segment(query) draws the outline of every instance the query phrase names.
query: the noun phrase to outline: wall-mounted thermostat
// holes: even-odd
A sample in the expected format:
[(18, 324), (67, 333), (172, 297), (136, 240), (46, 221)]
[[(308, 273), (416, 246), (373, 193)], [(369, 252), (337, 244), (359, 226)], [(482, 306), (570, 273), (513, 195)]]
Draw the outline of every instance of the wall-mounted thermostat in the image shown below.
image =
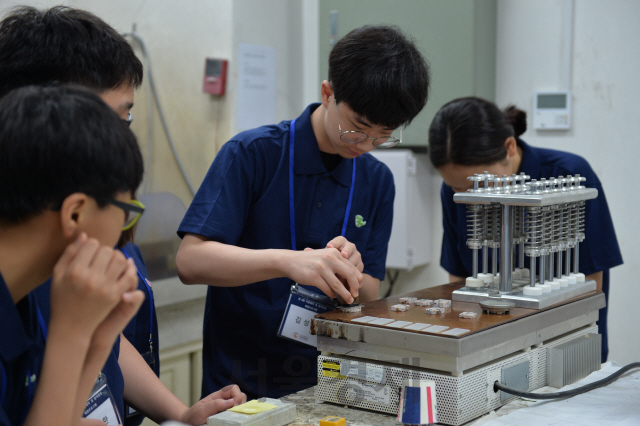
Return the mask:
[(534, 111), (533, 120), (534, 128), (538, 130), (569, 130), (571, 122), (571, 93), (568, 91), (556, 91), (554, 92), (536, 92), (534, 102)]

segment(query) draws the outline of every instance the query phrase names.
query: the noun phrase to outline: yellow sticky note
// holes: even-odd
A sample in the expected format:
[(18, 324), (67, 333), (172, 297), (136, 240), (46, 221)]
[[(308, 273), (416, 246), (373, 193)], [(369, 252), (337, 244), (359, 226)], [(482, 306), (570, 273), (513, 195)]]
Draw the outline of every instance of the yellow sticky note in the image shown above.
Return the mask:
[(271, 410), (278, 407), (275, 405), (264, 402), (261, 402), (257, 400), (252, 400), (240, 405), (234, 407), (228, 410), (235, 412), (245, 414), (255, 414)]
[(333, 416), (329, 416), (320, 420), (320, 426), (345, 426), (346, 422), (345, 418), (337, 417)]

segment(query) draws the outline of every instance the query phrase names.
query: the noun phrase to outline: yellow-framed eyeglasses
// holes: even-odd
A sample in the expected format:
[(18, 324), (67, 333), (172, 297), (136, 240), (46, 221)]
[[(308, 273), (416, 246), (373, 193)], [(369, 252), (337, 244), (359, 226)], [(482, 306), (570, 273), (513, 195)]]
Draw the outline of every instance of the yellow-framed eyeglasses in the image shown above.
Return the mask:
[(121, 231), (125, 231), (130, 229), (137, 223), (145, 209), (145, 207), (140, 201), (133, 199), (127, 203), (108, 198), (101, 198), (98, 200), (111, 204), (120, 208), (125, 212), (125, 222)]

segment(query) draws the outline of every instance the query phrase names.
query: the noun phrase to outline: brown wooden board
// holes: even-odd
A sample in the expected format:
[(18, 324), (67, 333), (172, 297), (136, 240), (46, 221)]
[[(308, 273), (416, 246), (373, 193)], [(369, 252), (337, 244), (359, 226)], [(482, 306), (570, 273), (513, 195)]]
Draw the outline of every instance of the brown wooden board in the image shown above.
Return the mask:
[[(446, 326), (450, 329), (456, 328), (467, 329), (471, 331), (460, 336), (451, 336), (438, 333), (426, 333), (422, 331), (407, 330), (403, 328), (398, 330), (426, 334), (436, 334), (443, 337), (458, 338), (506, 323), (547, 310), (556, 308), (574, 301), (593, 296), (596, 292), (591, 292), (551, 306), (541, 310), (526, 308), (513, 308), (508, 314), (498, 315), (483, 312), (479, 303), (471, 302), (452, 301), (451, 308), (445, 308), (445, 313), (433, 315), (424, 313), (426, 308), (412, 305), (409, 311), (403, 312), (391, 311), (390, 306), (400, 304), (399, 297), (415, 297), (419, 299), (446, 299), (451, 300), (453, 291), (463, 286), (457, 283), (452, 283), (433, 287), (401, 295), (394, 296), (365, 303), (360, 313), (343, 313), (340, 309), (316, 315), (314, 318), (374, 327), (389, 328), (385, 326), (353, 322), (351, 320), (366, 316), (392, 319), (398, 321), (409, 321), (415, 323), (423, 323)], [(475, 312), (479, 315), (473, 319), (464, 319), (459, 317), (460, 312)]]

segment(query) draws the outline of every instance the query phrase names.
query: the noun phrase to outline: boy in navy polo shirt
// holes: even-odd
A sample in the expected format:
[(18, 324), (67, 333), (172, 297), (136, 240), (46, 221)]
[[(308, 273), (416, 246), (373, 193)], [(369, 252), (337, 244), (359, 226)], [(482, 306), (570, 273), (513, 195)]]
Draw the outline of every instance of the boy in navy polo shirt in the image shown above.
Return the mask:
[[(143, 79), (143, 67), (129, 43), (115, 30), (95, 15), (83, 10), (64, 7), (55, 7), (43, 10), (25, 6), (14, 9), (0, 23), (0, 97), (16, 88), (31, 84), (46, 85), (55, 82), (81, 84), (97, 91), (100, 97), (124, 120), (131, 119), (130, 111), (134, 100), (134, 89), (139, 87)], [(120, 358), (120, 345), (132, 344), (139, 353), (144, 355), (155, 374), (159, 377), (158, 334), (156, 312), (152, 304), (153, 294), (150, 286), (139, 276), (138, 287), (145, 295), (145, 299), (138, 313), (122, 332), (126, 340), (118, 341), (103, 370), (104, 374), (108, 377), (118, 410), (123, 418), (124, 426), (134, 426), (140, 424), (145, 417), (141, 415), (124, 415), (127, 410), (121, 397), (124, 391), (124, 381), (118, 363), (119, 359), (124, 363), (128, 361), (125, 354)], [(139, 271), (147, 271), (141, 257), (137, 256), (138, 247), (129, 242), (123, 242), (123, 236), (133, 237), (132, 231), (124, 231), (118, 244), (128, 256), (133, 258)], [(44, 320), (48, 322), (48, 304), (50, 280), (36, 290)]]
[(209, 284), (204, 322), (203, 373), (203, 396), (233, 381), (250, 397), (264, 396), (279, 397), (316, 384), (316, 347), (280, 337), (293, 282), (308, 286), (307, 290), (333, 297), (339, 295), (349, 304), (359, 295), (361, 303), (376, 299), (380, 280), (384, 278), (387, 247), (391, 230), (394, 184), (390, 170), (367, 153), (377, 147), (389, 147), (398, 144), (402, 132), (395, 130), (410, 123), (426, 104), (429, 82), (428, 66), (415, 45), (398, 28), (383, 26), (365, 26), (349, 33), (334, 46), (329, 59), (329, 80), (321, 83), (322, 103), (310, 105), (297, 119), (240, 133), (222, 147), (181, 223), (178, 233), (183, 239), (177, 255), (177, 266), (181, 280), (188, 284)]
[[(55, 82), (81, 84), (97, 91), (102, 99), (123, 119), (131, 118), (130, 110), (133, 105), (134, 89), (141, 85), (143, 77), (143, 67), (129, 43), (116, 31), (98, 17), (86, 11), (63, 7), (40, 10), (27, 6), (14, 9), (0, 22), (0, 97), (16, 88), (32, 84), (45, 85)], [(124, 382), (118, 361), (127, 362), (126, 356), (120, 357), (120, 345), (132, 344), (140, 353), (145, 355), (155, 374), (159, 377), (158, 337), (156, 313), (152, 305), (153, 295), (150, 287), (140, 278), (137, 287), (145, 293), (145, 299), (137, 314), (122, 332), (127, 341), (118, 339), (103, 370), (109, 381), (116, 405), (123, 418), (124, 426), (137, 426), (145, 417), (141, 415), (124, 415), (127, 410), (121, 397), (124, 391)], [(49, 291), (51, 282), (49, 280), (36, 290), (45, 324), (49, 318)], [(146, 271), (141, 256), (136, 256), (138, 248), (131, 243), (122, 243), (117, 244), (135, 261), (138, 271)], [(124, 231), (122, 235), (132, 238), (132, 231)], [(150, 351), (150, 339), (154, 348)]]
[[(137, 278), (134, 264), (113, 248), (129, 212), (131, 197), (142, 179), (142, 159), (135, 137), (113, 111), (94, 93), (78, 87), (41, 88), (30, 86), (11, 92), (0, 100), (0, 275), (0, 373), (2, 384), (0, 391), (0, 425), (74, 425), (79, 421), (88, 396), (116, 338), (138, 309), (145, 296), (136, 289)], [(51, 290), (51, 316), (48, 326), (44, 324), (32, 291), (49, 277), (53, 276)]]
[[(44, 10), (27, 7), (16, 8), (0, 22), (0, 97), (14, 88), (30, 84), (50, 84), (55, 81), (79, 83), (92, 89), (124, 120), (130, 124), (135, 89), (141, 84), (143, 76), (142, 65), (126, 40), (104, 21), (87, 11), (60, 6)], [(206, 417), (245, 401), (245, 396), (234, 385), (189, 408), (170, 392), (159, 380), (158, 338), (157, 323), (152, 291), (145, 281), (146, 269), (136, 245), (125, 241), (125, 230), (117, 244), (126, 256), (135, 260), (139, 278), (138, 287), (145, 295), (145, 300), (137, 315), (122, 332), (124, 337), (117, 341), (102, 371), (107, 376), (115, 407), (126, 426), (134, 426), (141, 423), (144, 418), (142, 411), (158, 422), (170, 419), (196, 424), (205, 423)], [(49, 283), (34, 290), (46, 325), (49, 319)], [(124, 402), (139, 409), (133, 416), (124, 406)]]

